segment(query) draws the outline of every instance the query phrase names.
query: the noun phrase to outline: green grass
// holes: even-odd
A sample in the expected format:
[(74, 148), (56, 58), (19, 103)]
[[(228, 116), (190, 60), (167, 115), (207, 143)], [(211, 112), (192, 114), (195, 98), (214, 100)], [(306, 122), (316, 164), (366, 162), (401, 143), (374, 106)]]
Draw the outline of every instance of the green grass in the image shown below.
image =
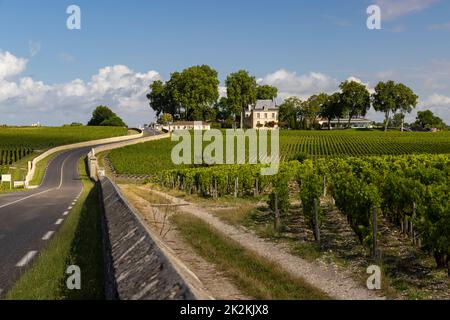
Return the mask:
[(69, 126), (65, 127), (43, 127), (39, 128), (17, 127), (0, 127), (0, 149), (6, 149), (6, 147), (27, 147), (35, 150), (46, 150), (57, 146), (70, 144), (80, 142), (100, 139), (127, 135), (129, 131), (125, 128), (111, 127), (86, 127), (88, 126), (72, 127)]
[[(377, 130), (342, 130), (338, 131), (280, 131), (280, 150), (282, 160), (289, 160), (300, 152), (321, 157), (352, 156), (393, 155), (420, 154), (431, 154), (450, 153), (450, 131), (434, 133), (412, 133), (392, 131), (384, 132)], [(117, 173), (124, 174), (133, 174), (150, 175), (158, 173), (162, 170), (172, 169), (176, 167), (173, 163), (171, 157), (172, 148), (178, 143), (165, 139), (136, 145), (114, 150), (109, 153), (109, 157)], [(205, 147), (210, 143), (204, 143)]]
[(38, 186), (41, 184), (45, 174), (48, 163), (52, 160), (57, 156), (63, 152), (55, 152), (57, 153), (52, 154), (38, 162), (36, 165), (35, 172), (33, 178), (30, 182), (31, 187), (32, 186)]
[[(67, 300), (90, 299), (104, 299), (104, 286), (103, 263), (101, 231), (101, 209), (99, 204), (98, 189), (87, 174), (85, 162), (81, 160), (79, 164), (79, 171), (84, 187), (82, 195), (59, 231), (42, 252), (35, 263), (19, 280), (8, 294), (6, 299), (13, 300)], [(82, 290), (67, 290), (66, 284), (67, 276), (65, 272), (69, 265), (78, 265), (81, 269)]]
[(231, 278), (243, 293), (257, 299), (272, 300), (315, 300), (330, 299), (327, 295), (320, 290), (311, 286), (302, 279), (294, 277), (282, 269), (276, 264), (267, 261), (256, 254), (246, 249), (236, 242), (222, 235), (206, 223), (199, 219), (192, 216), (177, 214), (171, 218), (176, 225), (183, 238), (204, 258), (208, 261), (216, 265), (217, 268)]

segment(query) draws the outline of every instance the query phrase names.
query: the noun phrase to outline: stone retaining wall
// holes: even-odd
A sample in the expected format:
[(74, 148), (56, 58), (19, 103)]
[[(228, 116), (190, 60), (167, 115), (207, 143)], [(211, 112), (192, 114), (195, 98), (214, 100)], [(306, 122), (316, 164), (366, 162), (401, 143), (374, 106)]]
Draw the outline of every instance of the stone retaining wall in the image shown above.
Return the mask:
[(106, 279), (106, 291), (107, 299), (134, 300), (194, 300), (195, 296), (171, 263), (157, 245), (132, 207), (125, 199), (118, 188), (107, 177), (100, 177), (101, 193), (104, 210), (103, 227)]

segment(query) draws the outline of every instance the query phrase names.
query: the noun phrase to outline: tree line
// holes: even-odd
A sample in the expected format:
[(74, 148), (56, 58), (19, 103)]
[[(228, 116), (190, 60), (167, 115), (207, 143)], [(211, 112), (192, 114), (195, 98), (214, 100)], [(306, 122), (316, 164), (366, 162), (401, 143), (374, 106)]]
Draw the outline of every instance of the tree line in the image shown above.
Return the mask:
[[(199, 121), (208, 121), (221, 123), (223, 127), (243, 126), (244, 110), (258, 100), (272, 100), (278, 96), (278, 88), (268, 85), (259, 85), (255, 77), (244, 70), (229, 74), (225, 80), (226, 92), (226, 97), (219, 97), (219, 87), (218, 72), (207, 65), (189, 67), (181, 72), (173, 72), (167, 83), (159, 80), (150, 84), (150, 92), (147, 96), (150, 106), (156, 113), (160, 123), (165, 124), (176, 120)], [(392, 81), (379, 82), (375, 87), (372, 95), (365, 85), (356, 81), (348, 80), (341, 83), (339, 87), (340, 91), (332, 94), (322, 93), (315, 94), (304, 101), (297, 97), (289, 97), (280, 105), (278, 126), (293, 129), (311, 129), (317, 127), (319, 118), (324, 119), (328, 122), (328, 127), (331, 131), (331, 121), (335, 119), (346, 119), (342, 126), (350, 127), (352, 119), (365, 116), (371, 107), (385, 115), (384, 127), (386, 131), (392, 123), (404, 129), (406, 114), (411, 113), (418, 103), (418, 97), (412, 89), (403, 84)], [(424, 128), (439, 125), (446, 126), (440, 119), (427, 112), (421, 116), (426, 119), (426, 123), (418, 118), (416, 125)]]
[(225, 81), (227, 89), (227, 97), (219, 98), (219, 83), (217, 71), (206, 65), (189, 67), (181, 72), (173, 72), (168, 82), (156, 81), (150, 85), (151, 92), (147, 95), (151, 108), (155, 111), (161, 122), (167, 122), (171, 120), (206, 121), (218, 121), (230, 126), (239, 120), (242, 126), (243, 119), (242, 114), (245, 108), (261, 99), (273, 99), (277, 97), (278, 91), (276, 87), (265, 85), (258, 85), (255, 77), (243, 70), (230, 74)]

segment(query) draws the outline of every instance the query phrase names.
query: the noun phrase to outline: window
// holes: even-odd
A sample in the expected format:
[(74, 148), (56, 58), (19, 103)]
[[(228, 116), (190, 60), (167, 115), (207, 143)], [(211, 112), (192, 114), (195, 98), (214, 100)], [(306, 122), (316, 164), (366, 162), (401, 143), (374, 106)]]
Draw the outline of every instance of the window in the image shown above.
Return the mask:
[(268, 118), (268, 114), (266, 112), (265, 114), (265, 118), (267, 119)]
[(272, 113), (272, 118), (275, 118), (275, 113)]
[(260, 119), (260, 113), (256, 113), (258, 119)]

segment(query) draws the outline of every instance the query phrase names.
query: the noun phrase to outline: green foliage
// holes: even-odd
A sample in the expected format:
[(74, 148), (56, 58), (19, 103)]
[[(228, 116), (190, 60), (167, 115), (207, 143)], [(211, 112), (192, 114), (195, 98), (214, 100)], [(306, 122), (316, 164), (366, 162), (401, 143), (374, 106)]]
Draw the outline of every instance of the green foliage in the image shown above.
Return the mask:
[[(375, 88), (375, 92), (372, 96), (372, 100), (373, 106), (376, 111), (385, 112), (385, 130), (387, 131), (389, 125), (390, 115), (396, 113), (399, 109), (402, 115), (409, 113), (416, 107), (418, 98), (411, 89), (400, 83), (398, 84), (392, 81), (388, 81), (385, 83), (380, 81)], [(402, 117), (400, 126), (402, 125), (404, 117), (403, 119)]]
[(163, 125), (167, 125), (173, 122), (173, 117), (172, 115), (168, 113), (165, 113), (158, 117), (157, 123)]
[(103, 126), (122, 127), (126, 127), (126, 125), (109, 107), (105, 106), (98, 106), (93, 112), (91, 120), (88, 122), (88, 126)]
[(306, 161), (300, 169), (298, 175), (298, 181), (300, 188), (300, 197), (302, 205), (303, 213), (307, 222), (309, 227), (314, 231), (315, 223), (315, 207), (318, 211), (318, 227), (320, 228), (324, 217), (323, 212), (320, 207), (320, 199), (323, 193), (323, 177), (319, 176), (316, 172), (314, 172), (312, 161)]
[(327, 97), (327, 98), (324, 102), (321, 107), (320, 114), (320, 116), (328, 120), (328, 126), (331, 131), (331, 125), (330, 123), (332, 119), (337, 118), (342, 118), (343, 116), (344, 110), (344, 106), (341, 100), (341, 94), (339, 93), (335, 93), (331, 95)]
[(153, 110), (155, 110), (158, 116), (165, 113), (171, 114), (175, 119), (192, 120), (210, 120), (214, 118), (213, 110), (213, 106), (217, 101), (219, 97), (218, 87), (219, 83), (217, 71), (206, 65), (194, 66), (186, 69), (181, 72), (176, 72), (171, 75), (171, 79), (166, 83), (159, 81), (155, 81), (150, 87), (151, 91), (147, 96)]
[(303, 116), (302, 112), (302, 108), (303, 102), (299, 98), (295, 97), (290, 97), (281, 104), (279, 108), (279, 116), (280, 126), (284, 128), (293, 129), (301, 129), (301, 119)]
[(429, 110), (424, 110), (426, 111), (419, 111), (417, 117), (416, 121), (416, 125), (426, 129), (433, 128), (444, 129), (446, 126), (442, 119), (438, 117), (434, 116), (433, 112)]
[[(233, 115), (236, 117), (243, 112), (244, 109), (250, 105), (255, 103), (257, 99), (257, 87), (256, 78), (252, 76), (245, 70), (241, 70), (237, 72), (230, 74), (227, 78), (225, 82), (227, 89), (227, 96), (229, 105)], [(242, 125), (243, 119), (241, 119), (241, 127)]]
[(270, 209), (275, 212), (277, 206), (281, 216), (287, 215), (290, 209), (289, 190), (288, 184), (291, 179), (290, 171), (288, 167), (283, 167), (281, 171), (272, 179), (272, 193), (270, 194), (268, 204)]
[(275, 87), (268, 85), (264, 85), (262, 86), (258, 86), (257, 89), (257, 99), (260, 100), (271, 100), (275, 99), (278, 95), (278, 89)]
[(370, 94), (367, 89), (365, 85), (354, 81), (346, 81), (340, 84), (341, 94), (341, 101), (345, 108), (344, 113), (349, 114), (349, 119), (348, 126), (350, 126), (350, 119), (354, 117), (361, 116), (365, 116), (367, 112), (370, 108), (371, 102)]

